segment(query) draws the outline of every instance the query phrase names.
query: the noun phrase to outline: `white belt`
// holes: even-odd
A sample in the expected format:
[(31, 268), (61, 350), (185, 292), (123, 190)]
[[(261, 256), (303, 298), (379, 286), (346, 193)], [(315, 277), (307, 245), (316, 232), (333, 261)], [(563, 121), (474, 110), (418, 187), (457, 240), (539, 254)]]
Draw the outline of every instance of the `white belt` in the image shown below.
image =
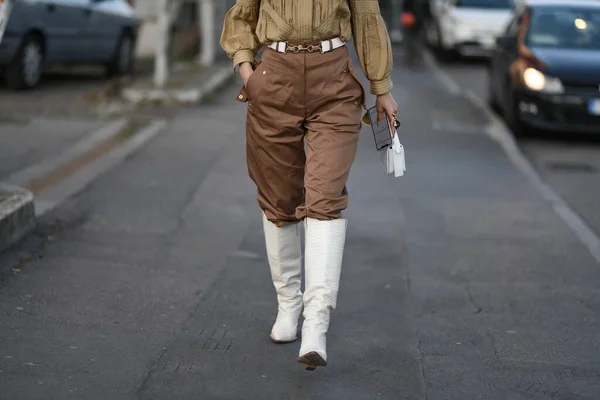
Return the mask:
[(346, 43), (336, 36), (334, 39), (320, 41), (319, 45), (311, 45), (303, 46), (305, 45), (288, 46), (288, 43), (284, 41), (280, 41), (269, 43), (268, 47), (274, 50), (284, 54), (290, 51), (296, 53), (302, 51), (306, 51), (311, 52), (318, 51), (324, 53), (334, 50), (341, 47), (345, 45)]

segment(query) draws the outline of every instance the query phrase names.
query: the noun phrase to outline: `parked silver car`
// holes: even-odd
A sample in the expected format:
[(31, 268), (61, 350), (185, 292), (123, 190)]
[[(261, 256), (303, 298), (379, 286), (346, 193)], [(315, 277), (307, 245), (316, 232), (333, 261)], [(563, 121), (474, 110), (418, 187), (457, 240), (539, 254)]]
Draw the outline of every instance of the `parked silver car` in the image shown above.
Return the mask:
[(14, 89), (27, 89), (35, 87), (40, 81), (43, 66), (57, 64), (99, 64), (104, 65), (109, 76), (129, 73), (133, 66), (134, 50), (138, 23), (132, 7), (124, 0), (16, 0), (3, 38), (0, 44), (0, 69), (3, 73), (7, 86)]
[(430, 5), (432, 17), (426, 24), (426, 37), (429, 45), (435, 48), (440, 56), (450, 59), (456, 56), (491, 56), (495, 45), (495, 40), (503, 31), (510, 18), (512, 11), (516, 5), (521, 4), (522, 0), (431, 0)]

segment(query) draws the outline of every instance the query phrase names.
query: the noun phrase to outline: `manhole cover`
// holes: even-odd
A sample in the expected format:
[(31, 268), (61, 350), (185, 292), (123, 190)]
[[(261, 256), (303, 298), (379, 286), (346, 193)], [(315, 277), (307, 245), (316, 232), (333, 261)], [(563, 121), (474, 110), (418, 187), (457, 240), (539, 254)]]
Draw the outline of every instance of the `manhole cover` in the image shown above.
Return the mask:
[(550, 162), (546, 164), (547, 168), (553, 171), (561, 172), (584, 173), (594, 173), (598, 171), (592, 166), (586, 163), (572, 162)]

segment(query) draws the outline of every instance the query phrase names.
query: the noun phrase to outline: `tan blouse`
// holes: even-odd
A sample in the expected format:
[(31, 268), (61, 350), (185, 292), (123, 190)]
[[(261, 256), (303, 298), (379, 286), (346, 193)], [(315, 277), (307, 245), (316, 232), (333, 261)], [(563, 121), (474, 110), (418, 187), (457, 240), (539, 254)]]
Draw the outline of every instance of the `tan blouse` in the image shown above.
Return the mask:
[(221, 45), (236, 66), (243, 62), (251, 62), (260, 47), (273, 41), (286, 41), (298, 43), (339, 37), (343, 40), (349, 40), (353, 33), (355, 46), (363, 71), (370, 82), (370, 91), (374, 94), (386, 94), (391, 90), (392, 84), (390, 77), (393, 62), (389, 36), (379, 9), (378, 0), (238, 0), (226, 15), (221, 40)]

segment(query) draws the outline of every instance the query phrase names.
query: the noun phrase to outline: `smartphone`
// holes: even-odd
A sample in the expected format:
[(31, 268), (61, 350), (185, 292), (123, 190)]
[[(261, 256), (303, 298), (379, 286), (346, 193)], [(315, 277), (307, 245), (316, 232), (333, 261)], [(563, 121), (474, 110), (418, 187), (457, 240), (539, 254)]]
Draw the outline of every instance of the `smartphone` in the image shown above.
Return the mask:
[(388, 118), (384, 115), (383, 120), (380, 124), (377, 120), (377, 111), (376, 107), (373, 107), (368, 110), (368, 114), (375, 141), (376, 147), (378, 151), (386, 148), (392, 145), (392, 136), (393, 134), (389, 122)]

